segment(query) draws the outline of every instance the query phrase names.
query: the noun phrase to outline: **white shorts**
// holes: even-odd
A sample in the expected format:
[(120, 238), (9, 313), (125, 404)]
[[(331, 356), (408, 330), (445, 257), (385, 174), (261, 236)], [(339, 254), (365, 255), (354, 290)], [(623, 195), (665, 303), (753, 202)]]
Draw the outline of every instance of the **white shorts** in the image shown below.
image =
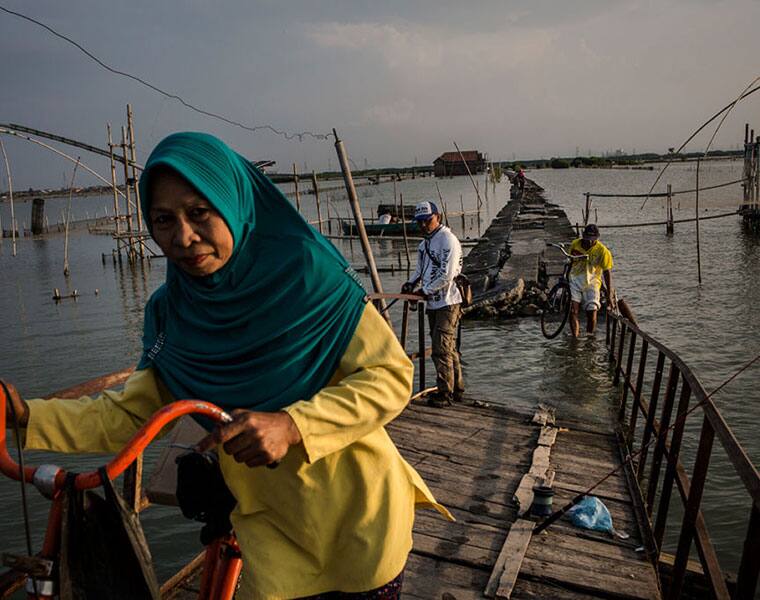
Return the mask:
[(572, 277), (570, 281), (571, 300), (580, 304), (582, 309), (586, 311), (595, 311), (601, 309), (600, 294), (600, 290), (594, 286), (586, 285), (582, 285)]

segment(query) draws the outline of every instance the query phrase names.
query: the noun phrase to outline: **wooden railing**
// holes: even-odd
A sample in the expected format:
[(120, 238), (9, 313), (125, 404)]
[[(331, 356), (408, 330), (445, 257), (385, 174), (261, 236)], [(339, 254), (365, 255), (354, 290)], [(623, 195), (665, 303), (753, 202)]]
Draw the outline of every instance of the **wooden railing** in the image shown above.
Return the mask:
[[(692, 544), (695, 544), (706, 582), (716, 599), (754, 599), (760, 568), (760, 475), (698, 379), (678, 355), (623, 317), (608, 314), (606, 333), (609, 356), (614, 365), (614, 385), (621, 385), (619, 415), (628, 449), (636, 459), (635, 470), (648, 515), (653, 524), (653, 537), (660, 555), (675, 488), (684, 510), (674, 560), (666, 597), (675, 599), (681, 596)], [(726, 574), (721, 567), (702, 512), (702, 499), (715, 438), (748, 496), (749, 522), (733, 593), (729, 592)], [(682, 463), (682, 443), (687, 419), (699, 416), (703, 418), (695, 457), (687, 456), (694, 466), (690, 478)], [(647, 369), (654, 365), (653, 377), (647, 377)]]

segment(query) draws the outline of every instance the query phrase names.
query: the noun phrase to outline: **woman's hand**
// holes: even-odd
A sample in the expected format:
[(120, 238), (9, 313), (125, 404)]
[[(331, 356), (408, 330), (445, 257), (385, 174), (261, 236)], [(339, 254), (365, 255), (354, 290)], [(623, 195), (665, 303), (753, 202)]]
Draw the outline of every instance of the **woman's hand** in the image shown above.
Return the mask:
[(0, 380), (5, 386), (10, 396), (6, 401), (6, 428), (11, 428), (13, 425), (11, 406), (14, 409), (19, 427), (27, 427), (29, 416), (29, 409), (27, 404), (21, 397), (14, 385), (4, 380)]
[(196, 449), (201, 452), (205, 451), (217, 444), (221, 443), (225, 452), (233, 457), (235, 461), (253, 467), (270, 464), (280, 460), (287, 454), (289, 447), (301, 443), (301, 435), (289, 414), (283, 411), (273, 413), (259, 412), (239, 409), (232, 411), (233, 421), (219, 426), (211, 433), (198, 443)]

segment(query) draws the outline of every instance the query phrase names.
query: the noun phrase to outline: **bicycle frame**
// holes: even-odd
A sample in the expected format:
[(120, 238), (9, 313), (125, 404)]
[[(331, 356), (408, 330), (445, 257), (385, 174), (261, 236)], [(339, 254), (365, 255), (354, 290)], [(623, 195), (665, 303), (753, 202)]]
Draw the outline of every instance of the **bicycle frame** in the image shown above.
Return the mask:
[[(60, 552), (60, 541), (66, 471), (53, 465), (42, 465), (38, 467), (25, 467), (23, 473), (20, 467), (10, 456), (7, 449), (6, 418), (6, 394), (0, 386), (0, 472), (10, 478), (31, 483), (45, 496), (52, 500), (42, 551), (35, 557), (29, 557), (34, 564), (47, 569), (47, 576), (34, 578), (34, 586), (31, 579), (27, 581), (27, 599), (32, 600), (52, 600), (58, 593), (56, 582), (53, 576), (53, 565), (58, 559)], [(168, 405), (159, 410), (141, 427), (124, 447), (105, 467), (109, 478), (114, 479), (125, 471), (168, 423), (184, 415), (201, 414), (217, 422), (230, 422), (232, 418), (218, 406), (199, 400), (181, 400)], [(242, 568), (242, 559), (234, 533), (213, 541), (207, 548), (199, 600), (231, 600)], [(103, 484), (98, 470), (77, 475), (73, 483), (77, 490), (92, 489)]]

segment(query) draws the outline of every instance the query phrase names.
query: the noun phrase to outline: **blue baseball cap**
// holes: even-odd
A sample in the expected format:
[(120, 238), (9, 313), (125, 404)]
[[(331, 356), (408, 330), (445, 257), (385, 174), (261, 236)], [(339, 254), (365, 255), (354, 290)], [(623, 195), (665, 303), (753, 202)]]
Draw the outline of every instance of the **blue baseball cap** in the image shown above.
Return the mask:
[(438, 208), (435, 203), (428, 201), (419, 202), (415, 207), (414, 219), (417, 221), (426, 221), (430, 219), (434, 215), (439, 213)]

